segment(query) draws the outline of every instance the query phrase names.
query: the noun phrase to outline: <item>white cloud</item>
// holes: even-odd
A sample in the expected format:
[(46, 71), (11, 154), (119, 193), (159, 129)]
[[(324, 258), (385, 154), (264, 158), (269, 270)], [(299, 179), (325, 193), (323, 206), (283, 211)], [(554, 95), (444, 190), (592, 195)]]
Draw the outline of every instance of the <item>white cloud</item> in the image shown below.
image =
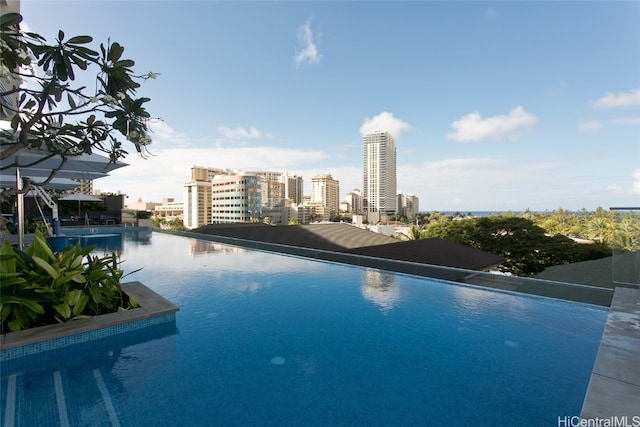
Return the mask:
[(153, 142), (149, 148), (152, 152), (156, 149), (166, 146), (173, 147), (187, 147), (192, 141), (187, 135), (176, 131), (164, 121), (158, 120), (154, 120), (150, 122), (149, 127), (151, 132), (150, 135)]
[(476, 111), (466, 115), (451, 124), (454, 131), (447, 134), (447, 139), (462, 142), (474, 142), (486, 139), (501, 140), (516, 140), (519, 136), (518, 132), (522, 129), (533, 127), (537, 122), (538, 118), (534, 115), (525, 111), (523, 107), (519, 106), (510, 111), (508, 115), (502, 115), (494, 116), (483, 119), (480, 113)]
[[(567, 167), (567, 163), (556, 161), (542, 161), (484, 158), (455, 158), (436, 161), (405, 164), (398, 165), (398, 191), (416, 194), (419, 198), (420, 211), (439, 210), (481, 211), (486, 210), (505, 210), (543, 209), (569, 205), (575, 201), (566, 195), (576, 193), (574, 186), (576, 181), (580, 181), (582, 177), (561, 178)], [(548, 205), (556, 202), (556, 206)], [(581, 199), (579, 194), (575, 199)]]
[(622, 118), (617, 118), (606, 120), (603, 122), (597, 120), (579, 121), (578, 126), (578, 130), (582, 132), (594, 132), (600, 130), (603, 126), (607, 125), (608, 126), (612, 125), (617, 126), (636, 126), (640, 125), (640, 117), (620, 117)]
[(582, 132), (593, 132), (598, 130), (602, 127), (602, 123), (598, 121), (594, 120), (589, 120), (591, 121), (580, 121), (578, 125), (578, 130)]
[(607, 192), (614, 194), (629, 195), (633, 195), (640, 194), (640, 169), (635, 169), (631, 174), (631, 186), (627, 188), (619, 185), (611, 185), (607, 186)]
[(396, 117), (390, 112), (383, 112), (373, 117), (365, 119), (359, 130), (360, 134), (363, 135), (371, 131), (385, 131), (390, 133), (396, 140), (400, 138), (402, 131), (408, 130), (412, 127), (407, 123)]
[(593, 102), (593, 105), (598, 108), (616, 108), (627, 107), (640, 106), (640, 87), (627, 92), (621, 92), (615, 93), (608, 92), (602, 97)]
[(633, 182), (632, 181), (631, 193), (634, 194), (640, 194), (640, 169), (636, 169), (632, 174)]
[(314, 41), (314, 35), (311, 29), (311, 20), (309, 20), (298, 28), (298, 38), (299, 46), (294, 61), (296, 65), (307, 64), (315, 64), (319, 63), (322, 57)]
[(628, 117), (624, 118), (621, 118), (613, 119), (609, 121), (611, 124), (620, 125), (640, 125), (640, 117)]
[(253, 139), (261, 137), (261, 132), (259, 130), (252, 126), (248, 129), (240, 127), (233, 129), (223, 126), (218, 126), (217, 130), (221, 133), (227, 138), (232, 139)]

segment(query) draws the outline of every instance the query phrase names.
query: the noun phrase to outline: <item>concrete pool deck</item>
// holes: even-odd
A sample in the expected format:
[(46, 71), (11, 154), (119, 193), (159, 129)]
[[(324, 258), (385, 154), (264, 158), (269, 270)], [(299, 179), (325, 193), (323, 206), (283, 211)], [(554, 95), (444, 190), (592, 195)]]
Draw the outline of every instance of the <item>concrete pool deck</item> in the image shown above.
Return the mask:
[(637, 425), (640, 420), (640, 289), (618, 287), (615, 290), (607, 321), (581, 412), (581, 418), (586, 420), (621, 419), (626, 416), (626, 425)]

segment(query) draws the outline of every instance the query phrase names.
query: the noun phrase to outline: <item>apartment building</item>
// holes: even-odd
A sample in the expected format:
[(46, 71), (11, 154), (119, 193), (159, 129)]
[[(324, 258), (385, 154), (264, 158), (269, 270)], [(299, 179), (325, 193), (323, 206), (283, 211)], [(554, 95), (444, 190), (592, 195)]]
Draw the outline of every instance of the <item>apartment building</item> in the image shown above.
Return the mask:
[(220, 169), (209, 168), (197, 166), (191, 167), (191, 179), (189, 183), (184, 184), (183, 191), (183, 222), (186, 228), (193, 229), (209, 224), (211, 220), (211, 179), (218, 174), (224, 172)]
[(387, 132), (373, 131), (363, 135), (363, 185), (364, 213), (371, 224), (386, 220), (395, 214), (397, 207), (396, 195), (397, 191), (396, 180), (396, 151), (394, 138)]
[(339, 214), (339, 181), (335, 180), (330, 174), (320, 174), (312, 177), (312, 186), (311, 205), (315, 207), (316, 211), (316, 220), (323, 220), (327, 221)]
[(294, 175), (296, 174), (291, 175), (285, 172), (281, 174), (280, 180), (284, 183), (285, 187), (285, 197), (291, 201), (296, 204), (301, 204), (303, 200), (303, 180), (302, 176)]
[(360, 215), (363, 211), (363, 198), (361, 193), (359, 189), (355, 189), (352, 191), (347, 193), (343, 202), (341, 202), (341, 210), (350, 213)]
[(184, 206), (183, 202), (177, 202), (172, 198), (163, 198), (162, 203), (158, 205), (154, 208), (154, 216), (159, 218), (163, 218), (169, 221), (175, 219), (184, 219)]
[(262, 210), (262, 184), (263, 178), (255, 172), (238, 172), (233, 174), (217, 175), (211, 180), (211, 214), (210, 219), (211, 223), (231, 223), (261, 221), (263, 217)]
[(398, 215), (403, 216), (407, 218), (414, 218), (419, 211), (419, 198), (411, 193), (407, 193), (406, 195), (401, 192), (400, 191), (397, 196)]
[(285, 183), (278, 180), (268, 180), (261, 176), (262, 208), (262, 218), (268, 218), (272, 223), (279, 224), (286, 223), (285, 214), (285, 204), (286, 200)]
[[(261, 221), (268, 217), (270, 221), (276, 224), (287, 224), (290, 219), (295, 219), (302, 223), (310, 222), (315, 211), (309, 208), (301, 209), (296, 208), (303, 203), (303, 180), (301, 176), (285, 172), (261, 171), (245, 171), (195, 166), (191, 170), (191, 181), (184, 185), (184, 225), (192, 229), (206, 224)], [(297, 207), (291, 210), (292, 205)]]
[(194, 181), (184, 185), (183, 198), (183, 206), (184, 216), (183, 221), (186, 228), (193, 229), (206, 225), (210, 223), (211, 215), (211, 193), (212, 185), (211, 181)]

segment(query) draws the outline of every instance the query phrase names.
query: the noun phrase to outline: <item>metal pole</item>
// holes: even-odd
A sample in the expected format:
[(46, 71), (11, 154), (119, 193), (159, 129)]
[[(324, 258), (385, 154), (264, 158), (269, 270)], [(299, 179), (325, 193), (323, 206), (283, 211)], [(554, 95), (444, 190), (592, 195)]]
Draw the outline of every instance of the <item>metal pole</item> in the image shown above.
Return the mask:
[(20, 174), (19, 168), (16, 168), (16, 178), (17, 198), (18, 222), (18, 246), (21, 251), (24, 247), (24, 204), (23, 183)]

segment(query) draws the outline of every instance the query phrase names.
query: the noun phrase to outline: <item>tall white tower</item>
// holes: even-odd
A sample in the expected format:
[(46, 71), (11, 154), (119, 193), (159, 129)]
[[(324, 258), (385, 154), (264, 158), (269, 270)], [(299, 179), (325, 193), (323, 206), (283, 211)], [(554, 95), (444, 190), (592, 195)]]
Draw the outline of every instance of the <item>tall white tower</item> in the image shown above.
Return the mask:
[(397, 190), (396, 177), (396, 151), (394, 138), (388, 132), (372, 131), (363, 136), (363, 173), (364, 183), (363, 187), (364, 211), (370, 222), (380, 220), (385, 216), (392, 216), (397, 210), (397, 203), (396, 194)]

